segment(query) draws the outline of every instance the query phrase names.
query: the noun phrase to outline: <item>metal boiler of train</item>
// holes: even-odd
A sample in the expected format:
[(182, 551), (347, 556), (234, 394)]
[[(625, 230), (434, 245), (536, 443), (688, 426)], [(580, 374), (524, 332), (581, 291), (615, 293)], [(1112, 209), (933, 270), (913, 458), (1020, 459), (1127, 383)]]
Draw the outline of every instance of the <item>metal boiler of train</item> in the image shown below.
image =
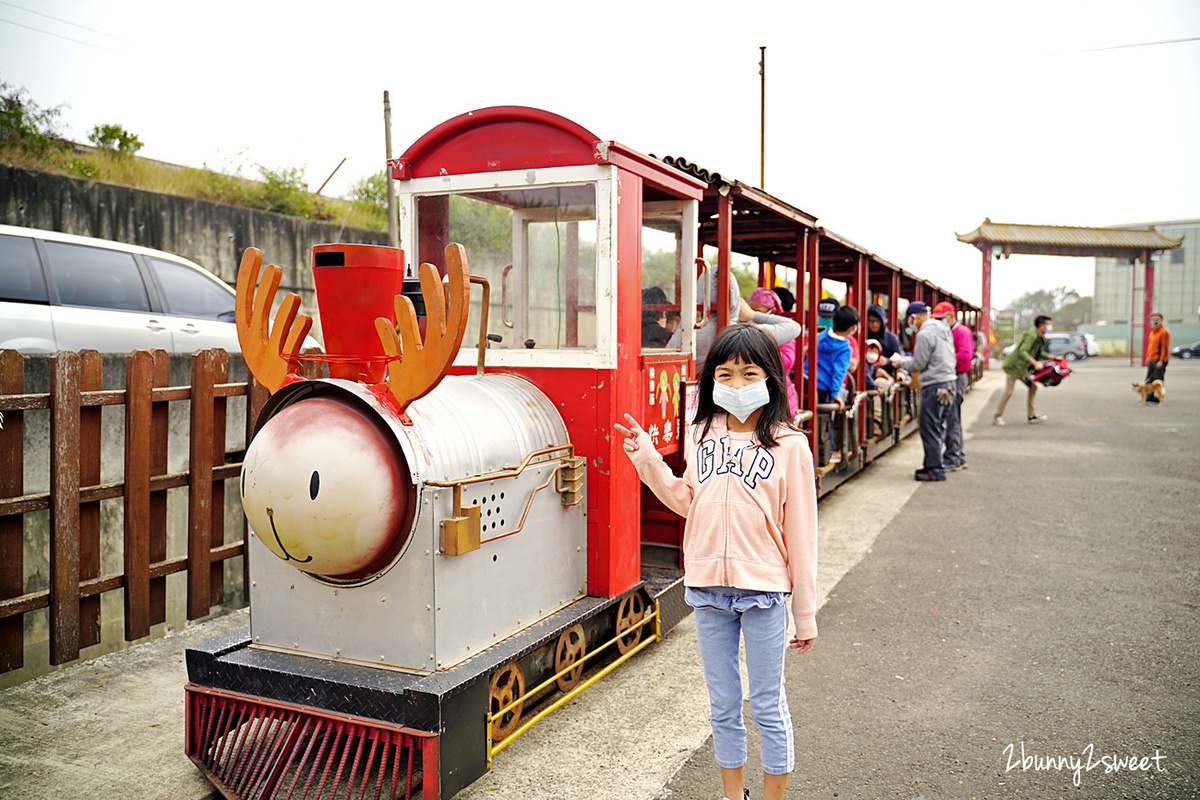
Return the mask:
[(242, 478), (243, 503), (252, 526), (250, 564), (253, 643), (266, 647), (426, 673), (454, 665), (585, 594), (583, 465), (573, 452), (559, 413), (536, 387), (516, 375), (451, 376), (401, 414), (363, 384), (342, 379), (291, 383), (273, 395), (246, 458)]

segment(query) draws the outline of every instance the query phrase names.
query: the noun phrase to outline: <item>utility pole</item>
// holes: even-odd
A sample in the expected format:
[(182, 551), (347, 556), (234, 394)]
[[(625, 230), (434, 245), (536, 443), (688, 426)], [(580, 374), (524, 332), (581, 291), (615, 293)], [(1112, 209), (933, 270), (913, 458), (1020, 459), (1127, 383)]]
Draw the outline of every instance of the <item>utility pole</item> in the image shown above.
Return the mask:
[(765, 46), (760, 46), (760, 85), (761, 89), (760, 106), (760, 188), (765, 189), (765, 119), (766, 85)]
[[(385, 168), (385, 174), (389, 241), (390, 247), (399, 248), (399, 243), (395, 189), (391, 171), (390, 163)], [(391, 111), (389, 93), (386, 89), (383, 95), (384, 108), (385, 140), (386, 159), (389, 163), (392, 158), (391, 124), (390, 125)]]

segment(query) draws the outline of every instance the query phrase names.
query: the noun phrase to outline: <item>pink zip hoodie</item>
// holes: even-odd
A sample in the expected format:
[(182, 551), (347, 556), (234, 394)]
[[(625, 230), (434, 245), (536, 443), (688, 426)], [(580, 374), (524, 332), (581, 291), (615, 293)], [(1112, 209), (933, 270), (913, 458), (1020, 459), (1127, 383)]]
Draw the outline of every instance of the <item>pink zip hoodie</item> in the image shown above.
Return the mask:
[(637, 436), (638, 449), (629, 455), (641, 478), (667, 507), (686, 518), (683, 546), (686, 587), (729, 586), (751, 590), (791, 592), (797, 636), (801, 641), (817, 637), (815, 618), (817, 539), (816, 496), (811, 452), (804, 433), (789, 429), (776, 430), (777, 445), (769, 450), (758, 445), (752, 433), (729, 433), (724, 415), (717, 415), (704, 439), (697, 443), (693, 435), (685, 436), (686, 469), (683, 478), (673, 475), (644, 431)]

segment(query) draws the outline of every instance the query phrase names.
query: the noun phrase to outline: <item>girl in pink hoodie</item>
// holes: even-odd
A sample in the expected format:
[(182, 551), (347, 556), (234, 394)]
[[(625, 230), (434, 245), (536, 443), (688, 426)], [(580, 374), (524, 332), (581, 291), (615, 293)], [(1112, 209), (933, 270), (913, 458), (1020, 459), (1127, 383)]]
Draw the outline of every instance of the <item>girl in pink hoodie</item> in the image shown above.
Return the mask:
[[(687, 519), (683, 543), (685, 599), (695, 609), (698, 641), (709, 695), (715, 754), (727, 799), (742, 800), (746, 747), (741, 680), (738, 669), (740, 639), (745, 638), (751, 709), (762, 736), (763, 800), (781, 800), (794, 762), (793, 730), (784, 690), (783, 665), (787, 646), (805, 653), (815, 637), (816, 497), (811, 452), (806, 437), (791, 424), (779, 350), (771, 338), (751, 324), (728, 325), (715, 337), (700, 377), (698, 412), (685, 440), (686, 471), (683, 477), (674, 476), (636, 421), (627, 413), (628, 426), (615, 426), (640, 477), (664, 504)], [(788, 594), (796, 626), (796, 636), (787, 642)]]

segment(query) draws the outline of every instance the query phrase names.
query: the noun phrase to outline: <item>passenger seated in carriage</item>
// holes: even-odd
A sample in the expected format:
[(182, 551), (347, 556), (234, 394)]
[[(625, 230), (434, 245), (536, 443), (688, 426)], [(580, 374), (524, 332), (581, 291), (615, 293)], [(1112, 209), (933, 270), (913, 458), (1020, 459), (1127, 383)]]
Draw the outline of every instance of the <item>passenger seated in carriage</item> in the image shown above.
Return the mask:
[(641, 338), (643, 347), (658, 348), (666, 347), (672, 336), (672, 330), (666, 327), (667, 312), (665, 308), (668, 302), (667, 296), (663, 289), (657, 286), (650, 286), (642, 290), (642, 329)]
[(872, 419), (878, 429), (877, 433), (883, 433), (883, 413), (891, 387), (895, 384), (895, 379), (889, 369), (890, 364), (882, 355), (881, 343), (877, 340), (872, 338), (866, 341), (865, 370), (868, 390), (877, 389), (880, 395), (872, 399)]

